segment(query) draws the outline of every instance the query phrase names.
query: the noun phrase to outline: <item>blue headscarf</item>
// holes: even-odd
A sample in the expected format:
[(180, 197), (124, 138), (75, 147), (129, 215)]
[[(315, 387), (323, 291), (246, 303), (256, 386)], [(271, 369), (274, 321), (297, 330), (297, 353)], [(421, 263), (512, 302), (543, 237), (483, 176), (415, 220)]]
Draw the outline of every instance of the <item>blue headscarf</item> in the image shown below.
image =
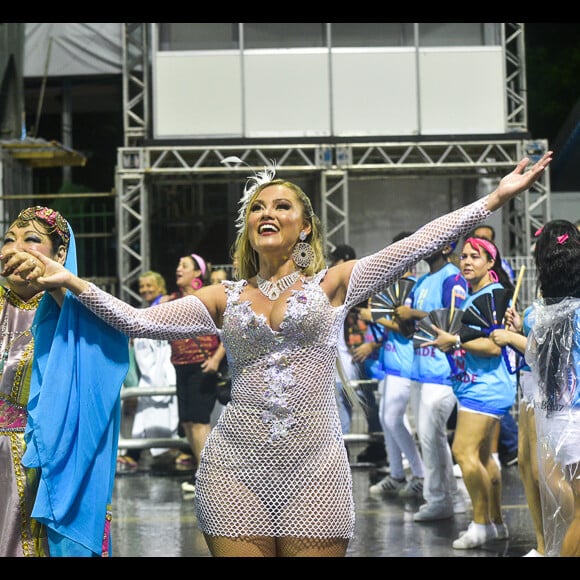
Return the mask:
[[(40, 481), (32, 516), (49, 528), (49, 539), (55, 532), (66, 541), (79, 544), (97, 555), (102, 554), (107, 529), (105, 521), (112, 500), (120, 424), (120, 390), (129, 365), (128, 337), (109, 326), (81, 304), (71, 292), (67, 291), (61, 308), (47, 292), (41, 300), (33, 321), (34, 355), (25, 439), (27, 446), (22, 462), (24, 466), (40, 468)], [(76, 246), (72, 228), (65, 267), (77, 275)]]

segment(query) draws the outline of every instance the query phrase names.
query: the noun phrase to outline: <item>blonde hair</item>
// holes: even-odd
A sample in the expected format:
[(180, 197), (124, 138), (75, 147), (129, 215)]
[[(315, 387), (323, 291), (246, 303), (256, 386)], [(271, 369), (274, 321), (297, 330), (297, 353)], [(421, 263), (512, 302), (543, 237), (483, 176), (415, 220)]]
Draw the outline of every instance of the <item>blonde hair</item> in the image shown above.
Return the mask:
[(145, 278), (149, 278), (149, 277), (153, 278), (161, 290), (163, 295), (167, 295), (166, 281), (162, 274), (156, 271), (149, 270), (139, 275), (139, 281)]
[(249, 279), (258, 273), (259, 266), (258, 255), (252, 247), (249, 240), (247, 226), (248, 217), (254, 201), (263, 189), (270, 186), (279, 185), (293, 191), (301, 206), (303, 217), (311, 226), (311, 232), (304, 241), (310, 244), (314, 252), (314, 260), (302, 271), (306, 276), (310, 276), (327, 267), (324, 255), (324, 244), (322, 228), (319, 219), (314, 212), (309, 198), (299, 186), (289, 181), (281, 179), (276, 179), (265, 183), (260, 184), (252, 194), (245, 207), (244, 224), (239, 230), (232, 253), (237, 259), (236, 277), (240, 279)]

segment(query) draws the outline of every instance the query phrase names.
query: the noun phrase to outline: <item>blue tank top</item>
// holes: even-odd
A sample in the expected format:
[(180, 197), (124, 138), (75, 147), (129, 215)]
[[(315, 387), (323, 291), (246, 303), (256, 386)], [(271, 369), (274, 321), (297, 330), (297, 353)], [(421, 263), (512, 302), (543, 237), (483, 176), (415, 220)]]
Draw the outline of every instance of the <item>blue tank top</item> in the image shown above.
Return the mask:
[[(383, 368), (386, 374), (410, 378), (414, 354), (413, 343), (412, 337), (407, 339), (402, 333), (394, 331), (389, 331), (381, 349), (381, 360)], [(408, 296), (406, 305), (412, 306), (412, 300)], [(409, 279), (416, 280), (416, 277), (408, 276)]]
[[(425, 274), (419, 278), (411, 293), (412, 308), (428, 312), (437, 309), (450, 307), (452, 298), (454, 295), (455, 307), (462, 308), (462, 304), (467, 294), (467, 283), (456, 266), (452, 263), (448, 263), (437, 272)], [(451, 386), (451, 368), (445, 353), (433, 346), (415, 348), (411, 372), (411, 378), (416, 381)]]
[[(463, 360), (465, 373), (456, 378), (453, 383), (454, 392), (461, 405), (471, 410), (494, 414), (503, 414), (509, 411), (515, 402), (516, 394), (516, 374), (511, 374), (503, 355), (489, 357), (477, 355), (466, 351)], [(475, 299), (496, 289), (503, 289), (502, 285), (498, 283), (492, 283), (479, 291), (468, 296), (461, 309), (467, 310)], [(457, 361), (457, 367), (461, 368), (461, 361)]]

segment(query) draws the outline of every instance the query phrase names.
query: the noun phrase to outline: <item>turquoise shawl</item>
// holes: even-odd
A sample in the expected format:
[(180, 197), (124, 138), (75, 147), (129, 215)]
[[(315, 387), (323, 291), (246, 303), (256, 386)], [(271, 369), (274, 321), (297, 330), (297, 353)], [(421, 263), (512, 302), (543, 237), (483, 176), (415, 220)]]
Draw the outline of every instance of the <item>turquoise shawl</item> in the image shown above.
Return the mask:
[[(41, 300), (32, 325), (34, 340), (34, 358), (28, 407), (28, 421), (25, 433), (26, 449), (22, 462), (25, 467), (40, 468), (40, 484), (31, 516), (49, 527), (49, 537), (62, 536), (69, 545), (79, 544), (96, 555), (112, 555), (109, 539), (110, 522), (105, 520), (112, 500), (120, 424), (120, 390), (129, 365), (128, 337), (112, 328), (82, 305), (68, 290), (61, 308), (47, 292)], [(72, 230), (65, 267), (76, 275), (77, 271), (76, 246)]]

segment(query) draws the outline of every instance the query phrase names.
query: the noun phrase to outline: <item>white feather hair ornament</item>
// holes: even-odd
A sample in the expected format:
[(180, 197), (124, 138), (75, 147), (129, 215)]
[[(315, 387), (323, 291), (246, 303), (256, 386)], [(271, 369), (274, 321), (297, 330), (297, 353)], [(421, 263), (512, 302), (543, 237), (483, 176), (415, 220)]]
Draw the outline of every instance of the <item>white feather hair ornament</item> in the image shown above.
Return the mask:
[[(271, 181), (275, 178), (277, 165), (275, 160), (270, 160), (270, 164), (264, 167), (263, 171), (256, 172), (253, 176), (248, 176), (242, 197), (239, 201), (239, 208), (238, 215), (235, 221), (237, 230), (240, 231), (245, 227), (245, 216), (248, 203), (256, 189), (260, 186)], [(250, 166), (237, 156), (229, 156), (220, 161), (223, 163), (236, 163)]]

